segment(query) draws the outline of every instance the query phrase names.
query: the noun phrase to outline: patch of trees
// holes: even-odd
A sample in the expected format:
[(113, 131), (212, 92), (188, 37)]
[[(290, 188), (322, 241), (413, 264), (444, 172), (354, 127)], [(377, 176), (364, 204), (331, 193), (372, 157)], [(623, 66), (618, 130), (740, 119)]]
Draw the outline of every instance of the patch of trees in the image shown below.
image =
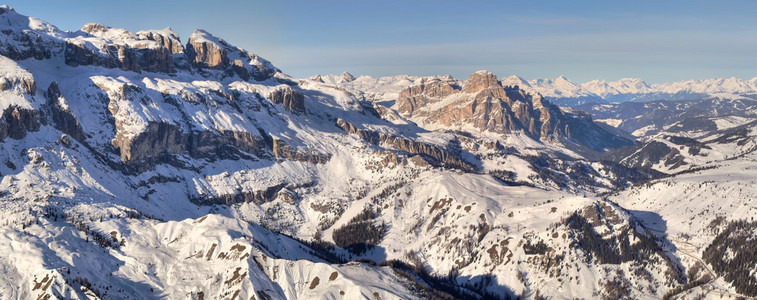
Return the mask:
[(225, 194), (216, 196), (208, 195), (190, 196), (190, 201), (198, 205), (212, 205), (217, 204), (232, 205), (240, 203), (247, 203), (252, 202), (256, 204), (262, 204), (273, 201), (277, 196), (280, 191), (290, 184), (285, 182), (267, 188), (263, 190), (251, 191), (243, 191), (231, 194)]
[(386, 228), (384, 224), (376, 225), (374, 221), (376, 214), (371, 210), (367, 208), (365, 210), (353, 218), (345, 225), (333, 231), (332, 236), (336, 245), (358, 255), (362, 254), (371, 249), (380, 242), (386, 232)]
[(701, 278), (690, 282), (684, 285), (675, 288), (670, 290), (662, 296), (663, 300), (673, 299), (677, 295), (684, 291), (686, 291), (695, 287), (708, 283), (711, 279), (709, 275), (706, 275)]
[(422, 299), (515, 299), (512, 293), (499, 294), (486, 291), (486, 287), (491, 285), (494, 280), (492, 275), (485, 275), (474, 283), (460, 284), (457, 283), (453, 274), (449, 276), (443, 277), (434, 276), (430, 274), (419, 264), (411, 265), (399, 260), (388, 260), (377, 265), (382, 266), (389, 266), (400, 276), (404, 277), (410, 284), (411, 290)]
[(631, 286), (629, 282), (625, 280), (618, 278), (614, 278), (616, 279), (606, 281), (603, 285), (604, 290), (603, 299), (630, 299)]
[[(589, 261), (595, 260), (601, 264), (619, 264), (624, 262), (633, 261), (640, 265), (665, 263), (668, 268), (666, 275), (668, 279), (680, 283), (686, 280), (681, 272), (665, 253), (655, 239), (632, 230), (637, 224), (632, 220), (630, 226), (626, 227), (619, 232), (605, 239), (595, 231), (590, 222), (577, 212), (576, 212), (562, 222), (572, 231), (573, 240), (570, 244), (571, 248), (578, 248), (583, 250)], [(635, 241), (631, 246), (631, 239)]]
[(533, 244), (531, 240), (527, 240), (523, 245), (524, 253), (528, 255), (540, 254), (541, 255), (545, 254), (547, 251), (548, 246), (545, 244), (543, 240), (539, 240), (537, 243)]
[(713, 240), (711, 244), (703, 251), (703, 259), (712, 266), (714, 271), (721, 276), (735, 288), (738, 293), (748, 296), (753, 297), (757, 296), (757, 278), (753, 272), (757, 267), (757, 237), (754, 232), (757, 232), (757, 222), (752, 222), (744, 220), (731, 221)]
[(515, 179), (517, 175), (514, 171), (500, 170), (491, 170), (487, 173), (499, 181), (507, 185), (512, 186), (527, 186), (534, 187), (534, 184), (526, 181), (519, 181)]
[[(661, 254), (661, 256), (665, 256), (662, 249), (654, 239), (638, 233), (626, 227), (621, 233), (613, 236), (606, 240), (595, 231), (593, 226), (582, 216), (577, 211), (570, 216), (563, 222), (574, 232), (575, 238), (573, 245), (579, 247), (584, 250), (591, 259), (597, 259), (599, 263), (618, 264), (632, 260), (640, 262), (651, 257), (655, 254)], [(630, 245), (629, 235), (639, 240), (634, 245)]]

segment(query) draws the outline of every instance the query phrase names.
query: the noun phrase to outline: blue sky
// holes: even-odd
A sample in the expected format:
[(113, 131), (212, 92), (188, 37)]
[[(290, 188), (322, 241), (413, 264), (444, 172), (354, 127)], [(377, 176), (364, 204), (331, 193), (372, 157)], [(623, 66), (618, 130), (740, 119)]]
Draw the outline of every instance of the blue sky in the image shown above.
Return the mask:
[(449, 74), (462, 79), (478, 69), (486, 69), (500, 76), (516, 74), (526, 78), (566, 76), (578, 83), (594, 79), (615, 80), (626, 77), (637, 77), (653, 82), (721, 77), (757, 78), (757, 1), (468, 1), (223, 1), (170, 1), (57, 0), (43, 1), (5, 1), (20, 13), (45, 20), (64, 30), (78, 30), (85, 23), (96, 22), (133, 31), (171, 27), (180, 35), (184, 44), (194, 28), (202, 28), (236, 45), (267, 58), (286, 73), (298, 77), (347, 71), (355, 75), (380, 76), (402, 74), (420, 75)]

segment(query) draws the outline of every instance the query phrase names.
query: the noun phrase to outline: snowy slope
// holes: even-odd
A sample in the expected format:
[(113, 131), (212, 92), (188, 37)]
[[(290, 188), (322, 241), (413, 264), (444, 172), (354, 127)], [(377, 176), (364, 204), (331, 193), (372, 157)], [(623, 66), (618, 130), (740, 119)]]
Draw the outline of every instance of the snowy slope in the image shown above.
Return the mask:
[[(0, 109), (0, 273), (0, 294), (7, 298), (230, 299), (400, 299), (510, 297), (514, 296), (563, 298), (628, 297), (655, 300), (687, 283), (686, 267), (668, 237), (650, 234), (646, 218), (598, 196), (654, 178), (657, 172), (584, 158), (569, 136), (556, 140), (537, 138), (523, 129), (495, 131), (468, 126), (446, 126), (401, 114), (394, 102), (404, 89), (429, 82), (448, 82), (454, 88), (479, 89), (477, 80), (460, 81), (447, 76), (374, 78), (346, 74), (297, 79), (285, 75), (266, 60), (198, 29), (185, 46), (175, 44), (179, 37), (168, 29), (133, 33), (92, 23), (79, 32), (65, 33), (48, 24), (1, 7), (0, 24), (11, 26), (0, 35)], [(508, 87), (501, 111), (544, 122), (548, 111), (559, 122), (592, 126), (591, 120), (540, 101), (541, 97)], [(421, 110), (425, 113), (461, 108), (508, 84), (495, 78), (479, 91), (439, 98)], [(711, 136), (711, 158), (720, 161), (737, 153), (724, 151), (740, 140)], [(577, 90), (571, 81), (562, 78), (551, 83), (553, 88)], [(744, 120), (732, 119), (721, 122), (725, 126), (741, 124)]]

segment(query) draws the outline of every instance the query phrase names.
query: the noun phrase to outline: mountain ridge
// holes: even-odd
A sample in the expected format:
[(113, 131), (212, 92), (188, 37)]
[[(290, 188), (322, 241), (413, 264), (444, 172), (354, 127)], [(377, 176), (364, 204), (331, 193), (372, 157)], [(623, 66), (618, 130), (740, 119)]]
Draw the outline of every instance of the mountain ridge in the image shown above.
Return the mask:
[[(660, 100), (693, 100), (710, 97), (716, 97), (730, 99), (750, 98), (757, 94), (757, 77), (748, 79), (730, 78), (714, 78), (699, 80), (685, 80), (663, 83), (650, 84), (639, 78), (623, 78), (616, 81), (593, 80), (582, 83), (575, 83), (562, 75), (554, 79), (540, 78), (529, 80), (517, 75), (510, 75), (500, 78), (503, 85), (516, 86), (526, 91), (537, 93), (556, 104), (571, 107), (591, 102), (604, 103), (611, 103), (631, 101), (642, 102)], [(422, 76), (398, 75), (375, 78), (367, 75), (357, 76), (358, 82), (365, 81), (387, 82), (391, 80), (393, 85), (399, 85), (407, 80), (414, 81), (421, 78), (444, 77), (450, 75)], [(348, 83), (340, 80), (329, 79), (328, 83), (340, 85)], [(336, 75), (315, 75), (321, 78), (336, 78)]]
[[(675, 295), (710, 276), (680, 250), (679, 236), (666, 235), (670, 206), (644, 202), (633, 194), (658, 183), (672, 184), (676, 178), (660, 171), (721, 172), (736, 158), (745, 179), (753, 168), (754, 124), (737, 118), (728, 122), (742, 126), (714, 134), (706, 143), (664, 136), (658, 141), (671, 150), (674, 168), (667, 168), (667, 153), (624, 153), (610, 161), (591, 158), (632, 142), (577, 110), (558, 107), (538, 94), (506, 84), (490, 72), (475, 72), (465, 81), (450, 76), (370, 78), (344, 74), (297, 79), (290, 77), (263, 58), (198, 29), (184, 44), (169, 29), (133, 33), (90, 22), (79, 32), (60, 32), (53, 26), (0, 7), (0, 31), (0, 223), (0, 294), (11, 298), (118, 299), (298, 299), (307, 298), (422, 299), (586, 297), (655, 299)], [(738, 212), (739, 218), (753, 212), (744, 199), (752, 191), (729, 183), (730, 207), (714, 207), (706, 213), (688, 212), (698, 223), (691, 240), (704, 245), (715, 237), (702, 224), (721, 213)], [(718, 201), (698, 196), (689, 200), (704, 208)], [(674, 216), (671, 232), (680, 233), (685, 223)], [(649, 212), (627, 210), (616, 203), (649, 208)], [(717, 281), (717, 288), (733, 291), (729, 283)], [(701, 195), (716, 195), (700, 183)]]

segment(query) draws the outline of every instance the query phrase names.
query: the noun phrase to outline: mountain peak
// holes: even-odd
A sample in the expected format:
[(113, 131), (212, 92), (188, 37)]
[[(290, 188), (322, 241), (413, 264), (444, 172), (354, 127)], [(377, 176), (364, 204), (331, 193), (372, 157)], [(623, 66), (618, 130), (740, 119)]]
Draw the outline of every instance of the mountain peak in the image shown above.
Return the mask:
[(94, 33), (99, 32), (105, 32), (112, 28), (100, 23), (88, 23), (84, 25), (83, 25), (81, 29), (80, 30), (94, 35)]
[(15, 13), (15, 9), (12, 7), (8, 5), (0, 5), (0, 14), (2, 14), (10, 12)]
[(495, 74), (485, 70), (480, 70), (471, 74), (468, 80), (464, 84), (463, 91), (471, 93), (475, 93), (486, 88), (494, 86), (501, 86)]
[(344, 81), (349, 82), (353, 81), (357, 78), (351, 74), (345, 71), (343, 72), (342, 72), (340, 76)]

